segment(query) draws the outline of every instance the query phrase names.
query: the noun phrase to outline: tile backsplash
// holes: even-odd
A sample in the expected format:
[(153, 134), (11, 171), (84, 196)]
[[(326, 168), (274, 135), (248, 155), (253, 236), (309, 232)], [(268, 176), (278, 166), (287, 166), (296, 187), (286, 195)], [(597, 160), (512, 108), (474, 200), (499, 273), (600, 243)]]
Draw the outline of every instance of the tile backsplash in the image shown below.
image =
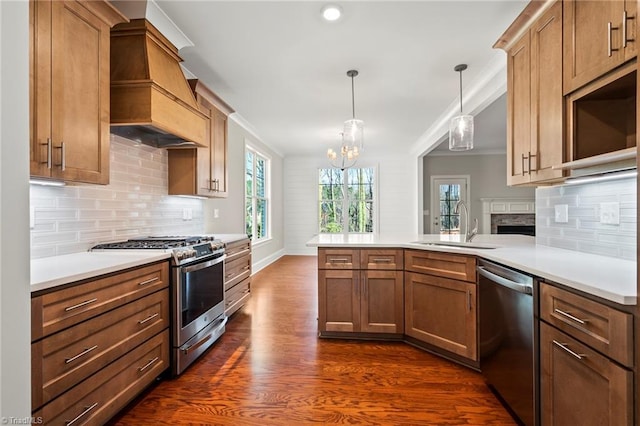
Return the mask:
[[(73, 184), (62, 187), (31, 185), (30, 198), (32, 223), (31, 236), (31, 258), (39, 258), (85, 251), (98, 242), (124, 240), (135, 236), (200, 234), (204, 231), (203, 199), (168, 196), (167, 171), (168, 156), (166, 150), (137, 144), (112, 134), (110, 154), (110, 185)], [(184, 215), (191, 213), (192, 220), (183, 220)]]
[[(571, 250), (636, 261), (637, 207), (636, 177), (617, 180), (584, 184), (536, 188), (536, 243)], [(611, 224), (602, 218), (602, 209), (607, 207), (610, 203), (619, 206), (619, 224)], [(568, 215), (566, 219), (559, 217), (556, 222), (556, 205), (562, 217), (563, 204), (567, 206)]]

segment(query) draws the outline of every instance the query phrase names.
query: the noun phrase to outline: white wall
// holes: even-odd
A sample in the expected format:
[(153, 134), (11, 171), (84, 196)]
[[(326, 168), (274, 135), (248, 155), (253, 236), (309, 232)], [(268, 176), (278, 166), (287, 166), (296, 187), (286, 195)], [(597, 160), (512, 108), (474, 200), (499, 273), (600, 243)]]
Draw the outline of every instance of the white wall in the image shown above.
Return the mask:
[(482, 207), (481, 198), (506, 198), (510, 197), (517, 198), (535, 198), (535, 189), (530, 187), (508, 187), (506, 181), (506, 154), (496, 155), (475, 155), (425, 156), (423, 160), (423, 174), (424, 178), (423, 189), (424, 210), (430, 210), (430, 216), (423, 216), (424, 224), (424, 233), (430, 233), (433, 215), (430, 204), (431, 199), (430, 176), (435, 175), (470, 175), (470, 193), (469, 214), (470, 218), (477, 218), (481, 222), (482, 214)]
[(29, 233), (29, 186), (28, 182), (29, 164), (28, 90), (29, 64), (28, 1), (0, 1), (0, 117), (0, 415), (3, 420), (12, 417), (22, 420), (31, 413), (30, 381), (30, 310)]
[[(270, 159), (271, 167), (271, 239), (254, 246), (252, 250), (253, 273), (261, 269), (284, 254), (283, 176), (283, 158), (267, 146), (235, 120), (231, 116), (228, 122), (228, 186), (229, 194), (227, 198), (206, 200), (204, 210), (206, 231), (212, 233), (245, 233), (245, 213), (244, 202), (245, 180), (244, 170), (245, 160), (245, 143), (249, 144), (261, 153)], [(213, 214), (217, 209), (218, 217)]]
[[(315, 157), (286, 157), (284, 161), (284, 196), (285, 246), (287, 254), (302, 254), (311, 255), (316, 253), (316, 249), (305, 246), (306, 242), (318, 233), (318, 169), (329, 167), (325, 157), (319, 155)], [(367, 156), (366, 150), (357, 166), (364, 167), (378, 166), (378, 232), (388, 234), (414, 234), (418, 231), (415, 216), (417, 200), (417, 175), (416, 162), (409, 154), (403, 155)]]

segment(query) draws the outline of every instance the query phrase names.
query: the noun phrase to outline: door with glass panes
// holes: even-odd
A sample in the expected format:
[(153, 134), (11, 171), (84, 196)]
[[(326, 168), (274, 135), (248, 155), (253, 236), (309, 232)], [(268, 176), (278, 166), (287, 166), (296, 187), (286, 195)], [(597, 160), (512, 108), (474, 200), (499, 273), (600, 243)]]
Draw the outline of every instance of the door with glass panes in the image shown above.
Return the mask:
[(435, 234), (456, 235), (460, 234), (460, 214), (455, 212), (455, 205), (461, 200), (468, 204), (469, 196), (469, 176), (431, 176), (431, 233)]

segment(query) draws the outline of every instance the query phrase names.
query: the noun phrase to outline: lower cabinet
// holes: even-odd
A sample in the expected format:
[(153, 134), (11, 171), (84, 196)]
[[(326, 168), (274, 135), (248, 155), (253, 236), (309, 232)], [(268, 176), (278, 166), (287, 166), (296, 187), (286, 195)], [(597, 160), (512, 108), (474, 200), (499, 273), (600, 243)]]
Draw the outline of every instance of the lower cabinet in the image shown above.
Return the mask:
[(474, 361), (477, 361), (477, 327), (476, 284), (423, 274), (409, 272), (405, 274), (405, 334), (428, 344)]
[(249, 238), (246, 238), (226, 244), (225, 257), (225, 315), (230, 316), (237, 311), (249, 300), (251, 283), (251, 267), (252, 263), (251, 252), (251, 242)]
[(366, 250), (324, 249), (320, 248), (319, 253), (318, 288), (319, 306), (319, 335), (328, 335), (332, 333), (375, 333), (402, 334), (404, 330), (403, 272), (394, 268), (402, 268), (402, 250)]

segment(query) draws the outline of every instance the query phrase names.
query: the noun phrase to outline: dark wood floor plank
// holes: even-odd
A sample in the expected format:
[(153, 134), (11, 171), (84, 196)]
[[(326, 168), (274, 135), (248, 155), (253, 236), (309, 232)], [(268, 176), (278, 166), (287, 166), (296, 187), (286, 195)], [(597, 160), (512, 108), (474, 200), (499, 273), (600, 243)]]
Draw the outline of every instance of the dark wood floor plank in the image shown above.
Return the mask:
[(270, 425), (374, 424), (379, 425), (514, 425), (513, 420), (485, 385), (481, 376), (473, 371), (400, 342), (384, 342), (317, 339), (317, 259), (311, 256), (286, 256), (253, 276), (251, 301), (230, 319), (226, 332), (208, 352), (177, 379), (162, 381), (111, 424), (118, 425), (176, 425), (187, 424), (263, 426)]

